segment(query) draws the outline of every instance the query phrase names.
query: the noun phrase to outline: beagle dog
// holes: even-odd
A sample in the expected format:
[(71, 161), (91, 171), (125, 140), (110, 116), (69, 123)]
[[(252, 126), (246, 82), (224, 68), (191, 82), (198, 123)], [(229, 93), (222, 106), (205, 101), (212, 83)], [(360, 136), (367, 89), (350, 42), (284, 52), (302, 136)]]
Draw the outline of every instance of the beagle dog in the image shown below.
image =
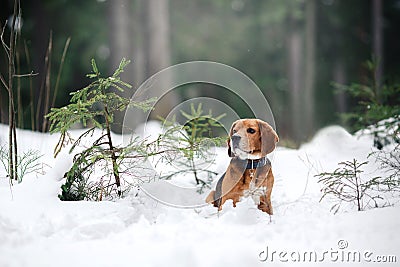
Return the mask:
[(233, 199), (233, 206), (236, 207), (236, 203), (239, 202), (241, 197), (251, 196), (260, 210), (272, 215), (273, 211), (270, 198), (274, 182), (274, 178), (271, 167), (271, 163), (266, 156), (274, 150), (279, 139), (273, 128), (267, 123), (258, 119), (242, 119), (234, 122), (230, 130), (228, 144), (228, 155), (232, 158), (226, 172), (222, 176), (216, 185), (216, 189), (211, 191), (206, 199), (206, 202), (214, 205), (220, 211), (226, 200)]

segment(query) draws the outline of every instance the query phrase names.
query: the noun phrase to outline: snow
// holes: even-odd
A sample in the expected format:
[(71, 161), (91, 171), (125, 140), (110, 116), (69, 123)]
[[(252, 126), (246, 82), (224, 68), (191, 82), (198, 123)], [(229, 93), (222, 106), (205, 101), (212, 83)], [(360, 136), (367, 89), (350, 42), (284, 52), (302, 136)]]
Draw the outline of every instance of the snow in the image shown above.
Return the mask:
[[(400, 207), (396, 198), (390, 199), (393, 206), (357, 212), (354, 206), (346, 206), (335, 215), (329, 211), (332, 204), (329, 199), (319, 202), (321, 196), (320, 187), (314, 174), (324, 171), (333, 171), (339, 162), (355, 158), (361, 162), (369, 160), (364, 174), (376, 176), (380, 172), (376, 162), (366, 157), (373, 151), (371, 137), (359, 135), (353, 136), (337, 125), (320, 130), (311, 141), (296, 150), (278, 147), (271, 159), (275, 178), (272, 200), (275, 215), (271, 218), (256, 208), (251, 198), (243, 199), (234, 209), (228, 200), (219, 216), (214, 208), (209, 206), (186, 209), (176, 208), (159, 203), (142, 192), (135, 196), (136, 192), (115, 201), (91, 202), (62, 202), (57, 198), (63, 175), (71, 165), (72, 157), (65, 148), (55, 160), (51, 154), (59, 136), (18, 130), (19, 150), (36, 149), (41, 150), (44, 174), (31, 174), (26, 176), (22, 183), (10, 187), (4, 170), (0, 169), (0, 267), (36, 266), (192, 266), (292, 266), (297, 255), (316, 251), (319, 260), (325, 254), (324, 262), (295, 262), (300, 266), (361, 266), (365, 261), (361, 257), (361, 263), (349, 263), (336, 256), (346, 252), (373, 253), (370, 259), (378, 255), (386, 256), (393, 255), (397, 257), (397, 263), (368, 262), (368, 266), (400, 266), (400, 236), (398, 232), (400, 225)], [(220, 171), (225, 169), (229, 161), (225, 149), (216, 149), (218, 164), (212, 168)], [(0, 142), (3, 146), (7, 140), (7, 126), (0, 124)], [(343, 243), (349, 246), (343, 249), (338, 248)], [(159, 187), (160, 194), (168, 194)], [(157, 131), (155, 124), (150, 125)]]

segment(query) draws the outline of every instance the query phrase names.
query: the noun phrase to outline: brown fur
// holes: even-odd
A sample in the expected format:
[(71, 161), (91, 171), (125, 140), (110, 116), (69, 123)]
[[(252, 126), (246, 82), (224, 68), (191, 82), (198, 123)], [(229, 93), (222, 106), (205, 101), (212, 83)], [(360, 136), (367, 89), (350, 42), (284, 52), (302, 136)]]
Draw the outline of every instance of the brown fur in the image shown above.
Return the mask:
[[(252, 180), (250, 174), (252, 170), (245, 170), (244, 161), (239, 159), (234, 153), (235, 148), (232, 148), (230, 140), (228, 140), (228, 154), (232, 159), (227, 169), (225, 176), (221, 178), (222, 185), (218, 188), (220, 197), (216, 195), (216, 190), (211, 191), (206, 200), (207, 203), (211, 203), (221, 211), (223, 204), (229, 199), (233, 199), (233, 206), (236, 207), (236, 203), (240, 201), (240, 198), (244, 196), (245, 192), (250, 189)], [(240, 136), (241, 147), (251, 155), (257, 158), (263, 157), (272, 152), (275, 148), (276, 144), (279, 140), (277, 135), (270, 125), (263, 121), (256, 119), (242, 119), (233, 123), (229, 135), (231, 140), (233, 134)], [(258, 208), (263, 211), (271, 215), (273, 214), (271, 202), (271, 195), (274, 182), (274, 178), (271, 167), (268, 163), (267, 165), (256, 169), (253, 177), (255, 188), (266, 188), (259, 197), (259, 201)], [(249, 132), (248, 128), (252, 128), (255, 132), (253, 133)]]

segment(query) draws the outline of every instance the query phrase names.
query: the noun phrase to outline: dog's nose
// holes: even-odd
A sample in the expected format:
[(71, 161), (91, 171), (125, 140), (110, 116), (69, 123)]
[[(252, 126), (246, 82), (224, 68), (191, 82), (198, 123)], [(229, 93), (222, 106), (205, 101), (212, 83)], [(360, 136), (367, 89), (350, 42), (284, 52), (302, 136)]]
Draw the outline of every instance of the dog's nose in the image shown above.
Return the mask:
[(232, 141), (239, 141), (241, 138), (241, 136), (236, 134), (235, 134), (231, 136)]

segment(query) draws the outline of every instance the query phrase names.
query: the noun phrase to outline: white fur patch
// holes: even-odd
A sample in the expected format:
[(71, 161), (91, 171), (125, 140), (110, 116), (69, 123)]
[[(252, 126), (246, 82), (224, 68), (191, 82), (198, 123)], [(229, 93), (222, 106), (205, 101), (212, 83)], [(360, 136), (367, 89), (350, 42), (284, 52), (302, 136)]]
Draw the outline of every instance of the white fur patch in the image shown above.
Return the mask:
[[(248, 159), (253, 160), (257, 160), (261, 158), (261, 153), (259, 153), (253, 154), (245, 151), (246, 149), (245, 150), (246, 145), (245, 144), (246, 138), (241, 138), (241, 140), (238, 148), (234, 148), (233, 143), (231, 138), (230, 141), (230, 146), (234, 155), (239, 157), (240, 159), (244, 160)], [(240, 135), (236, 134), (234, 135), (238, 135), (238, 136)]]
[(259, 205), (260, 203), (260, 198), (261, 196), (266, 194), (267, 188), (265, 187), (256, 187), (255, 184), (255, 180), (254, 177), (252, 181), (251, 181), (249, 189), (244, 192), (244, 197), (252, 197), (253, 200), (256, 205)]
[(238, 156), (240, 159), (244, 160), (248, 159), (253, 160), (257, 160), (261, 158), (261, 156), (257, 154), (255, 155), (244, 151), (239, 148), (234, 148), (236, 149), (232, 149), (234, 155)]
[(241, 150), (242, 149), (237, 148), (235, 149), (233, 149), (233, 153), (241, 159), (243, 160), (247, 159), (248, 155), (248, 153)]

